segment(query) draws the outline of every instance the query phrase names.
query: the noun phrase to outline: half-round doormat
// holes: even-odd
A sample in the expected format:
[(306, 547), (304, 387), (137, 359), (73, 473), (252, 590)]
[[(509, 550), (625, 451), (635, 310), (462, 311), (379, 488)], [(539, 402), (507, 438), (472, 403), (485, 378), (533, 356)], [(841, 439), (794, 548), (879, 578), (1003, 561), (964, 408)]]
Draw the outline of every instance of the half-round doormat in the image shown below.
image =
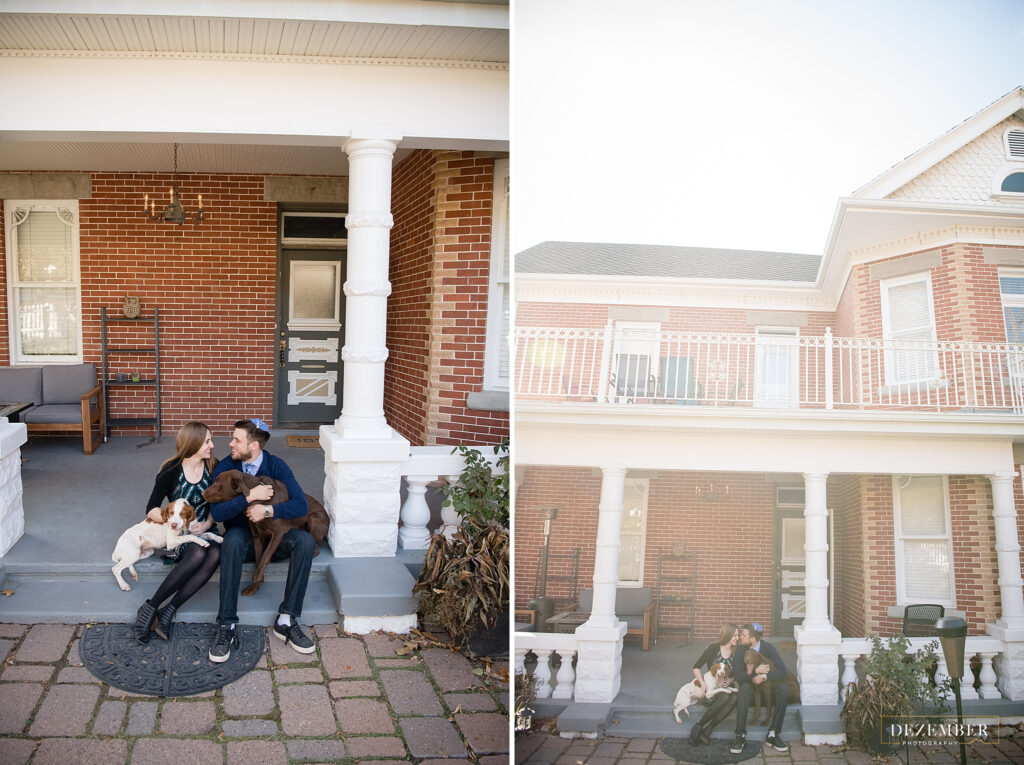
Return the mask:
[(737, 754), (730, 753), (730, 739), (713, 739), (706, 745), (691, 745), (687, 738), (678, 739), (672, 738), (662, 740), (660, 747), (663, 753), (679, 761), (696, 765), (717, 765), (727, 763), (738, 763), (756, 756), (761, 753), (762, 743), (754, 741), (747, 741), (742, 752)]
[(78, 649), (84, 666), (99, 679), (117, 688), (135, 693), (165, 697), (193, 695), (221, 687), (243, 676), (253, 668), (265, 651), (265, 628), (255, 625), (237, 625), (239, 647), (233, 648), (229, 659), (222, 663), (211, 662), (208, 657), (209, 648), (216, 634), (217, 625), (200, 623), (177, 623), (173, 625), (171, 640), (165, 641), (154, 634), (148, 644), (141, 644), (135, 639), (133, 624), (95, 624), (84, 629)]

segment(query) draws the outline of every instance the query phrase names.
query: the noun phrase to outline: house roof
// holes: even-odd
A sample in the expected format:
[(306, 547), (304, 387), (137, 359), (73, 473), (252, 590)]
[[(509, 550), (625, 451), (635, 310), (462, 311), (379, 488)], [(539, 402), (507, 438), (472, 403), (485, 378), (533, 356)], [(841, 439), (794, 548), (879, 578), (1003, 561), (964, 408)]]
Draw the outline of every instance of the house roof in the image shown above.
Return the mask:
[(887, 197), (907, 183), (931, 168), (1012, 115), (1024, 118), (1024, 86), (1018, 86), (968, 119), (951, 129), (854, 192), (853, 197), (879, 199)]
[(567, 274), (574, 275), (664, 277), (711, 279), (759, 280), (814, 283), (821, 258), (817, 255), (744, 250), (657, 245), (547, 241), (529, 248), (517, 254), (515, 258), (516, 273)]

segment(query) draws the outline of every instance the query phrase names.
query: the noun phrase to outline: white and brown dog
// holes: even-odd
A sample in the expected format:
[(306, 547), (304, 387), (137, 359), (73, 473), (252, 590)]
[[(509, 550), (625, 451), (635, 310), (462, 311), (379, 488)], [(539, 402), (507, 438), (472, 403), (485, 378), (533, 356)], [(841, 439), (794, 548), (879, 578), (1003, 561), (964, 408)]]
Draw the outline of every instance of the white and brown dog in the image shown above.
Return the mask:
[(115, 563), (111, 570), (121, 590), (129, 591), (130, 587), (122, 577), (122, 572), (127, 568), (133, 581), (137, 581), (138, 577), (133, 563), (153, 555), (156, 550), (163, 549), (173, 550), (183, 544), (193, 542), (203, 547), (209, 547), (209, 541), (222, 542), (223, 538), (210, 532), (205, 532), (200, 536), (184, 533), (195, 518), (194, 508), (181, 498), (164, 506), (161, 510), (162, 522), (155, 522), (148, 518), (128, 528), (120, 537), (112, 554), (112, 559)]
[(731, 693), (739, 691), (733, 683), (734, 678), (728, 666), (723, 663), (714, 663), (703, 676), (703, 687), (699, 686), (695, 679), (681, 687), (676, 696), (673, 706), (673, 711), (676, 722), (682, 723), (678, 713), (683, 712), (689, 717), (688, 707), (696, 701), (703, 699), (710, 700), (715, 696), (721, 693)]

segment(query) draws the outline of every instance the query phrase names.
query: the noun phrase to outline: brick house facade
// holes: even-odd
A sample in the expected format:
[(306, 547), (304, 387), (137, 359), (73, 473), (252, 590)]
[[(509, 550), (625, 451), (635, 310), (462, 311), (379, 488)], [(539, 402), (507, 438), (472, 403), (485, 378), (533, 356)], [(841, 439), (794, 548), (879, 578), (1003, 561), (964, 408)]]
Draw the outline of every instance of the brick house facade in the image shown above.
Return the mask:
[[(658, 609), (657, 628), (669, 638), (715, 639), (723, 622), (759, 621), (773, 640), (795, 640), (804, 707), (835, 705), (865, 636), (900, 634), (905, 605), (935, 602), (967, 620), (970, 654), (999, 680), (980, 688), (981, 698), (1021, 699), (1024, 626), (1020, 541), (1024, 534), (1021, 473), (1022, 348), (1016, 291), (1024, 278), (1024, 195), (1010, 179), (1024, 173), (1024, 89), (1018, 89), (841, 202), (823, 256), (675, 247), (548, 242), (517, 254), (514, 392), (516, 403), (516, 607), (527, 611), (537, 594), (553, 598), (555, 612), (571, 610), (579, 588), (594, 587), (594, 611), (576, 633), (573, 703), (612, 703), (628, 670), (614, 608), (614, 589), (649, 586)], [(693, 591), (658, 602), (658, 557), (683, 552), (697, 556)], [(538, 584), (545, 539), (542, 510), (558, 509), (551, 525), (547, 587)], [(805, 728), (807, 741), (840, 740), (840, 728)], [(544, 635), (533, 635), (527, 645), (545, 647)]]

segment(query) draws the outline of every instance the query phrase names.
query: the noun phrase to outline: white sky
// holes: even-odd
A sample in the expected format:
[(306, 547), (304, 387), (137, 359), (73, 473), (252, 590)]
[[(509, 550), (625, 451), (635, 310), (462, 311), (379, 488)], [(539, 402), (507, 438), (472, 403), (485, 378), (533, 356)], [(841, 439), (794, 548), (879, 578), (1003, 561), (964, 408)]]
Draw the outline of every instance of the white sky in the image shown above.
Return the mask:
[(512, 47), (512, 246), (515, 253), (544, 240), (651, 243), (813, 253), (822, 252), (838, 198), (848, 194), (1024, 82), (1024, 0), (513, 0)]

